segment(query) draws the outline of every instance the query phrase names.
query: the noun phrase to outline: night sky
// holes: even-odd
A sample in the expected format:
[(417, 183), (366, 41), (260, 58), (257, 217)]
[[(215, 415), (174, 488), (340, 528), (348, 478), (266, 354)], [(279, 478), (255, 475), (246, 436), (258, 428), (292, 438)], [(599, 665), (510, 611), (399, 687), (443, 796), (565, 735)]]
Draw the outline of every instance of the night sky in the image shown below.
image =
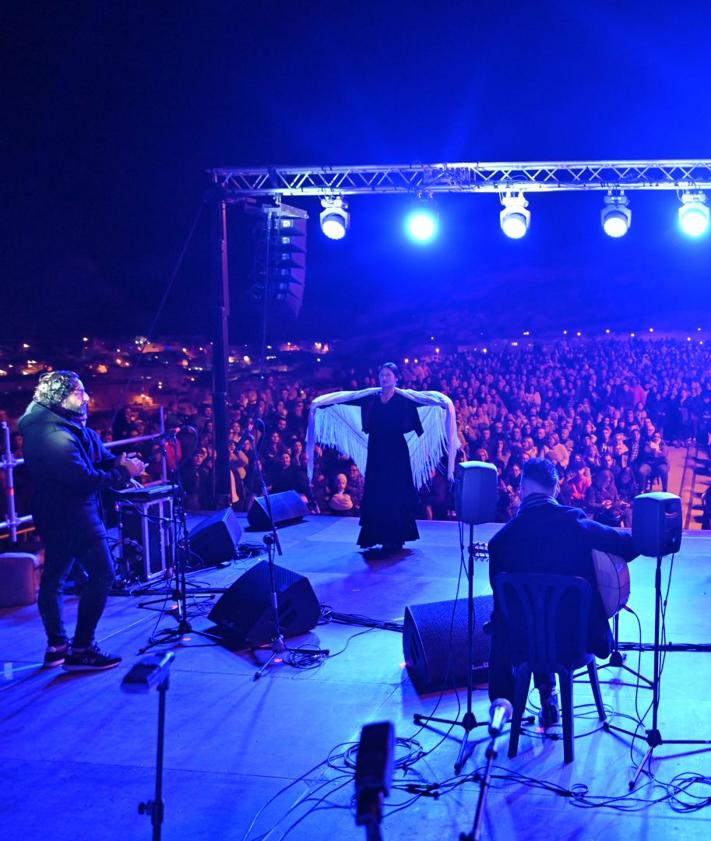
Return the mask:
[[(3, 23), (2, 248), (4, 332), (7, 338), (147, 333), (209, 182), (205, 169), (222, 165), (325, 164), (711, 157), (711, 98), (708, 93), (711, 4), (596, 0), (492, 3), (308, 2), (30, 2), (6, 4)], [(503, 331), (521, 329), (533, 310), (574, 327), (610, 321), (613, 326), (709, 327), (711, 239), (688, 241), (677, 230), (675, 193), (632, 193), (633, 227), (621, 242), (605, 238), (599, 223), (602, 193), (530, 196), (531, 229), (524, 241), (508, 241), (499, 230), (497, 196), (440, 197), (442, 233), (429, 249), (412, 247), (401, 234), (402, 198), (364, 197), (351, 199), (352, 227), (344, 242), (327, 242), (318, 231), (318, 200), (288, 200), (311, 210), (307, 284), (302, 317), (293, 334), (343, 335), (394, 318), (423, 319), (453, 297)], [(208, 326), (209, 237), (205, 217), (199, 218), (184, 263), (153, 333), (199, 334)], [(252, 335), (255, 321), (241, 302), (249, 281), (238, 244), (232, 248), (233, 342)]]

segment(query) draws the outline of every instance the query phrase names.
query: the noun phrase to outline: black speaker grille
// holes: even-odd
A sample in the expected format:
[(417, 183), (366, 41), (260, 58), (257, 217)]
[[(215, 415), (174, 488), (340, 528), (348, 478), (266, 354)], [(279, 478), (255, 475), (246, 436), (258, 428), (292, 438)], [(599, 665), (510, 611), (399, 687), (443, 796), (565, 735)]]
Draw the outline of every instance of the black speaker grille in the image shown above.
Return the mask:
[[(208, 617), (216, 624), (231, 646), (238, 648), (260, 645), (271, 641), (276, 633), (271, 598), (271, 588), (268, 562), (264, 561), (257, 564), (241, 576), (217, 602)], [(274, 569), (274, 578), (281, 632), (286, 638), (305, 633), (316, 625), (320, 616), (320, 604), (307, 578), (275, 564)]]
[[(463, 686), (467, 683), (468, 643), (467, 635), (468, 609), (466, 598), (406, 607), (403, 634), (404, 657), (409, 676), (418, 692), (429, 692)], [(486, 681), (490, 646), (490, 637), (482, 632), (482, 624), (489, 620), (493, 607), (493, 596), (481, 596), (474, 599), (474, 681), (481, 682)]]

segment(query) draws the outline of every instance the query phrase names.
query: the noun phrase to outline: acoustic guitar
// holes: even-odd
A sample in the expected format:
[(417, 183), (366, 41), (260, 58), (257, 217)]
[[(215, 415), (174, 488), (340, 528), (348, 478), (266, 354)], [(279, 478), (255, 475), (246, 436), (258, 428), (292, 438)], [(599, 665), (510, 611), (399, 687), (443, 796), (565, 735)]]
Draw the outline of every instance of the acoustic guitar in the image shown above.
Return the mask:
[(627, 562), (617, 556), (598, 549), (593, 549), (592, 556), (599, 590), (607, 618), (611, 618), (626, 605), (630, 595), (630, 576)]

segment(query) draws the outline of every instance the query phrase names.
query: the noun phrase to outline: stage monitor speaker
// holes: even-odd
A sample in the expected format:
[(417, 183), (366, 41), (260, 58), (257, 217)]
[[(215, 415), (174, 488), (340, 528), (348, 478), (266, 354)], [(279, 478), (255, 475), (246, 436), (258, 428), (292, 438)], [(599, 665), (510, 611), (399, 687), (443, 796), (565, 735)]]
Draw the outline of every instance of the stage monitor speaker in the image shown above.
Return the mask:
[[(261, 645), (272, 641), (275, 632), (268, 561), (262, 561), (251, 568), (232, 584), (215, 605), (209, 615), (209, 619), (215, 623), (228, 646), (237, 650)], [(274, 564), (274, 571), (279, 619), (282, 635), (287, 638), (306, 633), (316, 625), (320, 617), (320, 603), (307, 577)]]
[[(279, 525), (300, 520), (308, 513), (308, 507), (299, 494), (293, 490), (270, 495), (271, 508), (275, 525)], [(253, 502), (248, 512), (248, 520), (251, 527), (256, 530), (267, 530), (272, 527), (264, 497), (256, 497)]]
[(455, 510), (460, 521), (469, 524), (477, 524), (495, 521), (498, 492), (498, 472), (496, 466), (488, 462), (471, 461), (459, 463), (455, 472)]
[(241, 534), (241, 529), (238, 518), (231, 508), (227, 508), (208, 517), (191, 530), (189, 537), (191, 566), (214, 566), (225, 563), (236, 557)]
[[(468, 607), (466, 598), (440, 602), (406, 606), (403, 633), (403, 644), (404, 658), (409, 676), (418, 693), (425, 693), (466, 686), (468, 674)], [(493, 608), (493, 596), (482, 596), (474, 598), (474, 683), (484, 683), (488, 678), (488, 665), (490, 649), (490, 636), (483, 632), (482, 625), (490, 619)]]
[(666, 492), (654, 492), (636, 496), (633, 501), (632, 534), (635, 545), (640, 554), (651, 557), (663, 556), (677, 552), (681, 547), (682, 525), (682, 510), (680, 497)]

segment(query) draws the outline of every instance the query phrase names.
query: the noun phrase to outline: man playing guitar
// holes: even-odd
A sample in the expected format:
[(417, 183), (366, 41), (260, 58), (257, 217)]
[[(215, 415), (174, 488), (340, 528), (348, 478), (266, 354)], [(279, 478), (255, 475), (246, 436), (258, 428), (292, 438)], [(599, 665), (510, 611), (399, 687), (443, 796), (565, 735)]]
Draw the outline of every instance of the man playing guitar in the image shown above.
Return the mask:
[[(560, 505), (556, 499), (559, 479), (555, 464), (545, 459), (533, 458), (524, 463), (521, 485), (521, 505), (516, 516), (506, 524), (489, 542), (489, 572), (491, 584), (499, 573), (539, 573), (578, 576), (588, 580), (593, 591), (588, 630), (588, 650), (601, 658), (609, 657), (612, 640), (607, 613), (600, 595), (593, 558), (593, 549), (617, 556), (625, 561), (632, 560), (638, 554), (630, 535), (589, 519), (581, 509)], [(504, 698), (513, 700), (514, 685), (510, 652), (503, 623), (495, 602), (491, 625), (492, 638), (490, 659), (489, 694), (491, 699)], [(541, 702), (540, 724), (543, 728), (558, 722), (558, 711), (554, 674), (534, 674), (534, 682), (539, 691)]]

